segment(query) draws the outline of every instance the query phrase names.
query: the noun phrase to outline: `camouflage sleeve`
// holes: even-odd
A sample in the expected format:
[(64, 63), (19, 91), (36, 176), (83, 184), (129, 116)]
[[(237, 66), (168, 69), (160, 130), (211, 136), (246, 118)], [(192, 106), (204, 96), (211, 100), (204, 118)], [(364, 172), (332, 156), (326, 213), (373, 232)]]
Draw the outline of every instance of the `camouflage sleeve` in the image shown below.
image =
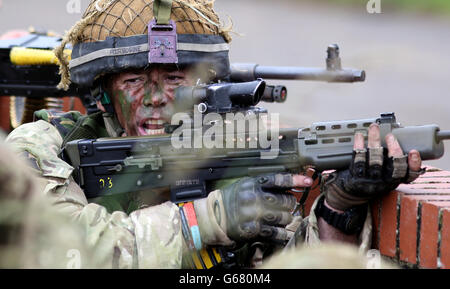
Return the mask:
[(24, 162), (15, 155), (11, 153), (11, 149), (4, 142), (0, 132), (0, 224), (1, 232), (0, 261), (0, 268), (4, 269), (21, 268), (62, 268), (103, 268), (103, 265), (87, 258), (90, 254), (83, 237), (83, 232), (75, 222), (67, 223), (67, 217), (57, 212), (42, 194), (46, 183), (44, 179), (37, 177)]
[(78, 222), (84, 230), (89, 247), (94, 249), (92, 258), (103, 264), (110, 264), (112, 268), (180, 268), (182, 259), (183, 251), (185, 247), (181, 231), (181, 224), (178, 208), (170, 202), (138, 210), (128, 216), (124, 213), (118, 211), (110, 214), (104, 207), (94, 203), (89, 203), (81, 189), (70, 176), (74, 168), (57, 157), (63, 140), (54, 126), (44, 121), (39, 121), (23, 125), (11, 132), (7, 139), (18, 153), (26, 153), (28, 158), (46, 180), (47, 184), (44, 191), (58, 211), (62, 212)]
[[(319, 230), (318, 226), (317, 217), (314, 212), (317, 205), (318, 201), (323, 194), (315, 199), (311, 208), (309, 216), (305, 218), (299, 228), (304, 231), (300, 233), (303, 236), (305, 245), (311, 245), (320, 244), (321, 242), (319, 238)], [(364, 252), (370, 249), (372, 236), (372, 219), (371, 214), (369, 209), (367, 215), (367, 216), (361, 232), (358, 238), (359, 246), (360, 251)]]

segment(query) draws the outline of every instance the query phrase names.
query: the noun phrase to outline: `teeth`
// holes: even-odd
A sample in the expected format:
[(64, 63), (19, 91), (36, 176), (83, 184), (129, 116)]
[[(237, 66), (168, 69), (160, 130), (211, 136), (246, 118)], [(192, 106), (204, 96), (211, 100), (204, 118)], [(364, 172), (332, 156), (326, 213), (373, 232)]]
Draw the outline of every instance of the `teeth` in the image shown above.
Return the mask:
[(148, 125), (163, 125), (164, 123), (164, 121), (162, 120), (157, 119), (159, 120), (149, 120), (145, 122)]
[(145, 129), (146, 134), (149, 135), (158, 135), (165, 134), (165, 132), (164, 128), (162, 129), (158, 129), (154, 130), (150, 129)]

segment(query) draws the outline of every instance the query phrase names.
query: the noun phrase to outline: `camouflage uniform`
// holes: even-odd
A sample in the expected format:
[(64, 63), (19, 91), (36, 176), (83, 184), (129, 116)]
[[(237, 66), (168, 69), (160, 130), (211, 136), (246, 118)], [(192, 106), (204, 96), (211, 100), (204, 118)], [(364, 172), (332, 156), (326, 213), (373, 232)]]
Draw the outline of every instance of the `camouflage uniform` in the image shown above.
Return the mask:
[[(180, 216), (176, 205), (168, 202), (146, 208), (144, 204), (138, 204), (140, 208), (128, 215), (122, 211), (108, 211), (105, 207), (95, 203), (89, 203), (79, 186), (74, 181), (71, 176), (73, 168), (58, 157), (59, 151), (64, 140), (54, 125), (42, 120), (33, 123), (25, 124), (14, 130), (8, 137), (7, 141), (14, 145), (15, 150), (19, 152), (28, 152), (30, 158), (32, 158), (47, 182), (44, 192), (51, 198), (53, 206), (80, 224), (84, 229), (89, 246), (94, 249), (93, 258), (106, 263), (111, 267), (126, 268), (138, 267), (143, 268), (181, 268), (183, 254), (188, 253), (182, 236)], [(299, 235), (306, 244), (312, 245), (320, 243), (318, 231), (317, 220), (314, 214), (314, 205), (311, 214), (303, 220), (297, 218), (289, 227), (292, 232), (299, 231)], [(360, 237), (360, 250), (369, 249), (371, 236), (371, 219), (369, 214)], [(67, 119), (61, 123), (69, 124), (71, 120)], [(51, 117), (46, 120), (53, 121)]]
[(85, 241), (85, 235), (83, 229), (74, 222), (70, 222), (69, 218), (60, 213), (51, 206), (43, 193), (46, 183), (44, 179), (38, 177), (23, 161), (13, 154), (11, 148), (4, 143), (4, 137), (0, 136), (0, 228), (1, 232), (0, 243), (0, 268), (102, 268), (103, 264), (97, 260), (89, 258), (92, 253)]
[(83, 227), (88, 245), (93, 249), (92, 259), (107, 263), (110, 267), (125, 268), (139, 267), (144, 268), (181, 268), (183, 245), (178, 208), (173, 203), (167, 202), (159, 205), (137, 210), (128, 216), (122, 210), (108, 213), (105, 207), (93, 203), (89, 203), (82, 191), (71, 177), (73, 168), (58, 157), (63, 140), (57, 129), (46, 121), (40, 120), (33, 123), (25, 124), (11, 132), (7, 139), (19, 153), (26, 151), (38, 167), (46, 182), (44, 193), (49, 196), (54, 207), (78, 223)]
[[(309, 246), (314, 246), (319, 245), (323, 242), (320, 241), (319, 234), (318, 221), (314, 211), (316, 207), (319, 200), (324, 194), (317, 197), (313, 204), (311, 208), (310, 214), (302, 220), (297, 221), (299, 224), (297, 228), (296, 236), (290, 241), (289, 247), (294, 246), (304, 245)], [(361, 232), (358, 237), (359, 250), (361, 253), (365, 252), (371, 248), (372, 230), (372, 219), (371, 215), (370, 210), (367, 210), (367, 215)]]

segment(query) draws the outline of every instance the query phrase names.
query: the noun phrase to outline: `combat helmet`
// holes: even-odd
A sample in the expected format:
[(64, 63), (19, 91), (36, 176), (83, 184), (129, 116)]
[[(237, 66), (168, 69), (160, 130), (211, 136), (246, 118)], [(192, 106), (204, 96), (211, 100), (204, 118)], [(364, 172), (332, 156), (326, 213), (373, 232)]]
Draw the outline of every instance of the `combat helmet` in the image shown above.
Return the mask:
[[(154, 64), (174, 64), (180, 67), (192, 65), (206, 65), (210, 80), (213, 81), (225, 78), (229, 73), (229, 61), (228, 52), (231, 39), (229, 32), (232, 28), (226, 28), (219, 22), (219, 18), (213, 7), (214, 1), (208, 0), (92, 0), (81, 20), (72, 27), (66, 34), (60, 46), (54, 50), (60, 62), (61, 81), (58, 87), (67, 90), (71, 82), (80, 87), (89, 87), (94, 91), (98, 92), (99, 80), (105, 75), (122, 71), (128, 69), (149, 67)], [(64, 54), (64, 47), (71, 42), (73, 46), (70, 63)], [(112, 110), (109, 100), (100, 92), (94, 96)]]

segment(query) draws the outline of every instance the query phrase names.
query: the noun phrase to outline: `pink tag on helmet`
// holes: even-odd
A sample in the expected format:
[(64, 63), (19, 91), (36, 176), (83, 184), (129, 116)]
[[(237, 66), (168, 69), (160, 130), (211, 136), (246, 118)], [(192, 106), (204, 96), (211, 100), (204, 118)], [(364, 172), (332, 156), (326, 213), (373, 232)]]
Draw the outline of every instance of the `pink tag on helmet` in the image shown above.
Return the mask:
[(149, 63), (178, 63), (177, 48), (177, 42), (176, 23), (172, 20), (169, 21), (169, 24), (165, 25), (158, 25), (154, 18), (148, 25), (149, 56)]

